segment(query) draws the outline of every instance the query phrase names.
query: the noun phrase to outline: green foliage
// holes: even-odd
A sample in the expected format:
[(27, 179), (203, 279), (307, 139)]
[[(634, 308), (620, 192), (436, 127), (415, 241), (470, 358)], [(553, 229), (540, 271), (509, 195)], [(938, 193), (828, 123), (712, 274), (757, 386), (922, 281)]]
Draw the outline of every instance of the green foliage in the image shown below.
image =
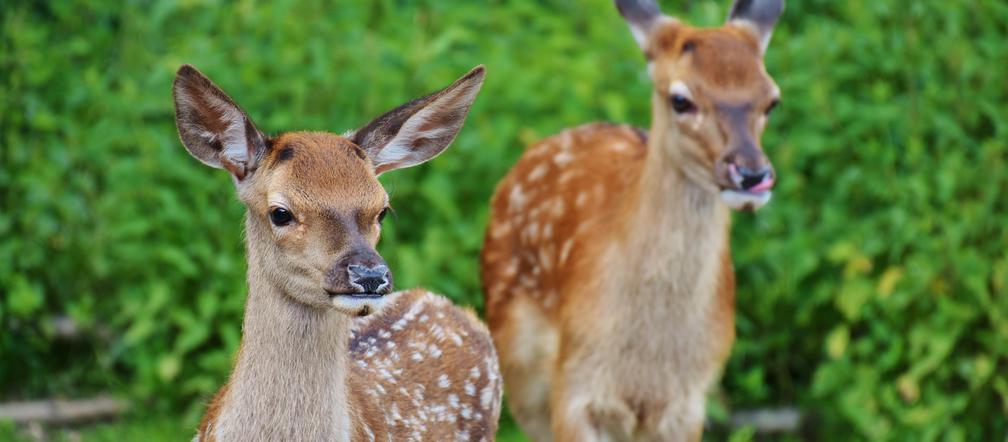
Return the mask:
[[(446, 85), (477, 63), (488, 65), (487, 83), (453, 148), (428, 165), (382, 177), (399, 215), (388, 222), (381, 248), (402, 287), (424, 285), (467, 305), (481, 306), (477, 259), (492, 189), (526, 144), (567, 127), (599, 119), (647, 125), (650, 89), (639, 52), (609, 0), (479, 1), (269, 2), (8, 2), (0, 10), (0, 397), (75, 396), (112, 387), (158, 410), (187, 410), (194, 417), (227, 373), (238, 340), (245, 287), (240, 207), (226, 174), (203, 167), (184, 152), (174, 131), (170, 82), (180, 63), (194, 63), (227, 90), (265, 130), (346, 130), (412, 97)], [(995, 440), (1008, 432), (1008, 202), (1008, 122), (1004, 104), (1008, 99), (1008, 3), (997, 0), (964, 3), (935, 1), (792, 1), (774, 37), (766, 64), (783, 90), (784, 104), (774, 117), (763, 142), (782, 178), (772, 204), (757, 214), (737, 214), (733, 241), (738, 280), (738, 340), (717, 400), (722, 409), (793, 404), (813, 416), (817, 440)], [(728, 1), (690, 1), (686, 19), (711, 26), (723, 18)], [(69, 341), (51, 324), (54, 316), (69, 316), (79, 325), (80, 337)], [(743, 441), (753, 436), (746, 429), (733, 437)]]
[(19, 429), (9, 422), (0, 421), (0, 440), (11, 442), (37, 442), (39, 435), (43, 436), (42, 440), (47, 440), (53, 442), (71, 442), (75, 441), (92, 442), (117, 442), (126, 441), (169, 442), (190, 440), (194, 433), (191, 426), (182, 425), (176, 417), (160, 415), (153, 417), (142, 417), (114, 423), (99, 423), (85, 428), (75, 429), (59, 427), (40, 427), (41, 434), (29, 435), (24, 429)]

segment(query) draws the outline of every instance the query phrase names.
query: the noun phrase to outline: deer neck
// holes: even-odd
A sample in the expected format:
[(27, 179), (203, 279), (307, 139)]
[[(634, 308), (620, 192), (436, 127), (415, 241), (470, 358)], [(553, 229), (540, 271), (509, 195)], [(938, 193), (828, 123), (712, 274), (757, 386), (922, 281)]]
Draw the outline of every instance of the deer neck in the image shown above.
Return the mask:
[(334, 310), (323, 310), (303, 304), (285, 294), (265, 251), (274, 244), (256, 239), (270, 236), (269, 228), (246, 218), (249, 292), (245, 312), (240, 350), (228, 387), (228, 396), (217, 424), (219, 430), (239, 436), (236, 440), (260, 440), (280, 438), (291, 440), (349, 440), (350, 424), (346, 376), (351, 318)]
[(727, 251), (730, 226), (730, 211), (720, 200), (719, 191), (710, 178), (710, 167), (691, 157), (677, 131), (670, 126), (670, 120), (663, 107), (656, 102), (653, 108), (653, 121), (649, 136), (647, 158), (635, 189), (627, 193), (635, 197), (626, 199), (625, 215), (619, 253), (627, 272), (623, 285), (633, 288), (632, 303), (649, 306), (645, 311), (666, 314), (661, 307), (689, 303), (702, 306), (715, 296), (717, 282), (723, 269), (722, 255)]

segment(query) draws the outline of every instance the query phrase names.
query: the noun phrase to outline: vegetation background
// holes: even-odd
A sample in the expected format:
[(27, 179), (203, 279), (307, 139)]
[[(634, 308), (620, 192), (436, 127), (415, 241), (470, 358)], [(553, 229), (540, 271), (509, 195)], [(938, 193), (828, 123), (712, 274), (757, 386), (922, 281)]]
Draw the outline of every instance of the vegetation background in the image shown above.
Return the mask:
[[(482, 305), (477, 260), (493, 186), (528, 144), (570, 126), (600, 120), (649, 125), (649, 86), (641, 55), (610, 0), (376, 0), (364, 2), (280, 1), (7, 1), (0, 11), (0, 400), (84, 396), (110, 390), (136, 404), (127, 421), (84, 430), (84, 440), (189, 439), (208, 396), (224, 381), (239, 338), (245, 288), (240, 206), (226, 174), (203, 167), (182, 149), (174, 127), (169, 84), (181, 63), (194, 63), (227, 90), (266, 131), (305, 129), (344, 131), (406, 100), (445, 85), (476, 64), (487, 64), (487, 83), (454, 147), (426, 166), (383, 176), (399, 216), (387, 225), (381, 249), (402, 287), (425, 286), (478, 309)], [(738, 341), (709, 411), (715, 423), (724, 422), (732, 409), (795, 406), (812, 418), (807, 432), (770, 439), (1003, 441), (1008, 433), (1008, 143), (1008, 4), (1002, 0), (949, 1), (791, 0), (774, 37), (766, 64), (783, 90), (783, 106), (775, 113), (763, 142), (781, 177), (773, 203), (757, 214), (735, 214), (733, 253), (738, 276)], [(698, 25), (719, 25), (730, 1), (662, 1), (664, 8)], [(747, 440), (758, 436), (744, 429), (707, 438)], [(22, 437), (9, 423), (0, 425), (0, 439)], [(502, 439), (522, 440), (511, 423)]]

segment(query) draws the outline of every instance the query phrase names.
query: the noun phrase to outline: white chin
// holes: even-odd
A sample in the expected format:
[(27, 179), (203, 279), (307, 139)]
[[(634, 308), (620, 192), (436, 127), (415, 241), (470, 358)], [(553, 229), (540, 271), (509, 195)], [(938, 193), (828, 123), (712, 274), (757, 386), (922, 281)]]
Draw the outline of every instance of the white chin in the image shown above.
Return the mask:
[(335, 309), (343, 313), (355, 316), (365, 316), (376, 313), (389, 304), (393, 299), (397, 297), (398, 293), (394, 293), (378, 297), (360, 297), (345, 295), (339, 295), (331, 297), (331, 302)]
[(742, 192), (733, 190), (723, 190), (720, 194), (722, 199), (731, 209), (738, 210), (749, 210), (754, 211), (760, 208), (769, 202), (773, 192), (768, 191), (757, 193)]

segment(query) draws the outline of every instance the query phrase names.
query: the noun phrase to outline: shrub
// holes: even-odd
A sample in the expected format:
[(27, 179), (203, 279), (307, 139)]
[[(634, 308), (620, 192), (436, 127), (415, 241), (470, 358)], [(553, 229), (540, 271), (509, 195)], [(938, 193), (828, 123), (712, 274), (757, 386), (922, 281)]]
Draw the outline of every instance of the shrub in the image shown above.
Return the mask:
[[(174, 133), (170, 81), (180, 63), (194, 63), (216, 80), (267, 130), (311, 129), (341, 131), (361, 124), (393, 105), (442, 86), (479, 62), (488, 65), (488, 81), (454, 147), (429, 165), (383, 177), (399, 216), (388, 224), (381, 248), (402, 287), (423, 285), (479, 308), (478, 256), (490, 193), (525, 145), (569, 126), (600, 119), (647, 125), (650, 89), (640, 54), (609, 0), (500, 1), (378, 1), (333, 7), (313, 2), (77, 2), (14, 2), (2, 8), (0, 99), (0, 396), (81, 395), (111, 387), (159, 410), (198, 410), (227, 374), (238, 339), (245, 287), (240, 205), (225, 174), (202, 167), (185, 153)], [(791, 1), (766, 59), (785, 97), (763, 141), (782, 178), (773, 203), (756, 215), (737, 214), (733, 242), (738, 279), (739, 337), (715, 406), (731, 408), (794, 404), (813, 416), (812, 438), (826, 440), (991, 440), (1008, 432), (1008, 242), (1006, 101), (1008, 5), (997, 0), (892, 2)], [(708, 0), (665, 6), (671, 12), (688, 5), (687, 18), (695, 24), (718, 24), (728, 2)], [(77, 339), (63, 339), (52, 318), (70, 316), (81, 332)]]

